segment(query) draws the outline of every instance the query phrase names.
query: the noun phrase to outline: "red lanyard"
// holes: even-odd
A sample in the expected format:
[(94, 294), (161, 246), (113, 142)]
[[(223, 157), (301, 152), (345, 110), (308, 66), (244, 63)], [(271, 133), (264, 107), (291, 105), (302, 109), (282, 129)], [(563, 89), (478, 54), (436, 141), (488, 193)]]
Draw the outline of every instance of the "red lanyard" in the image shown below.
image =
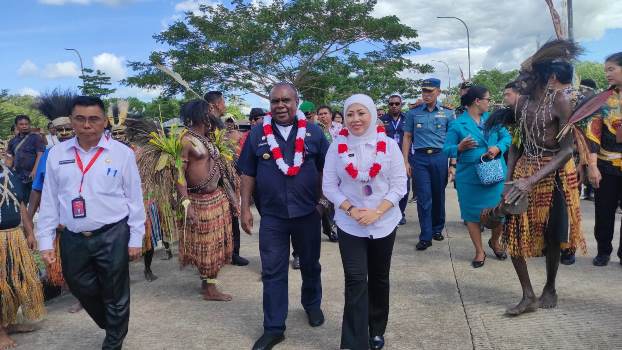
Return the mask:
[(78, 152), (74, 147), (76, 162), (82, 174), (79, 191), (79, 194), (81, 194), (84, 178), (85, 175), (90, 169), (99, 156), (100, 156), (104, 149), (101, 146), (98, 150), (84, 169), (83, 164)]

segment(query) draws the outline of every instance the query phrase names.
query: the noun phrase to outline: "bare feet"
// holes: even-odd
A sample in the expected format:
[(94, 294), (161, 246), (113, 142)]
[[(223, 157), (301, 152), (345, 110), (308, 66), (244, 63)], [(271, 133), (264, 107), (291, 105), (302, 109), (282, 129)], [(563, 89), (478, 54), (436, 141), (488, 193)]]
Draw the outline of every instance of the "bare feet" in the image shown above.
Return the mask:
[(517, 316), (526, 313), (535, 311), (538, 309), (539, 303), (535, 296), (529, 297), (523, 296), (523, 299), (515, 306), (506, 310), (506, 314), (510, 316)]
[(540, 306), (539, 307), (544, 309), (555, 308), (557, 305), (557, 299), (558, 299), (555, 288), (553, 289), (545, 287), (543, 290), (542, 294), (539, 299)]
[(79, 301), (77, 302), (71, 306), (68, 310), (69, 313), (75, 313), (80, 312), (83, 308), (80, 302)]
[(13, 348), (17, 345), (14, 340), (9, 337), (7, 331), (2, 327), (0, 327), (0, 350), (4, 350), (8, 349)]
[(33, 332), (40, 329), (38, 326), (30, 324), (13, 324), (15, 325), (11, 325), (6, 328), (6, 332), (9, 334), (24, 333), (28, 333)]
[(203, 298), (204, 300), (213, 301), (230, 301), (232, 300), (232, 296), (221, 292), (218, 290), (214, 284), (207, 284), (207, 286), (204, 291), (203, 294)]
[(155, 275), (153, 273), (150, 269), (145, 269), (144, 274), (145, 279), (149, 282), (152, 282), (158, 279), (159, 278)]

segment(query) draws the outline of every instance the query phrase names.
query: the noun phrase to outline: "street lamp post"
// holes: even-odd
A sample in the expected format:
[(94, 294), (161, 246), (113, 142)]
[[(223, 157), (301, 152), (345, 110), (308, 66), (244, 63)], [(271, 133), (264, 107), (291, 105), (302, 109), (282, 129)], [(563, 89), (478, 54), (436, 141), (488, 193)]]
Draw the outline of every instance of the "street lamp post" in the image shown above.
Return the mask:
[(77, 55), (79, 59), (80, 63), (80, 65), (82, 76), (84, 76), (84, 70), (82, 58), (78, 50), (77, 49), (69, 48), (65, 48), (65, 50), (72, 51), (74, 51)]
[(469, 80), (471, 80), (471, 65), (470, 44), (470, 34), (469, 29), (466, 23), (461, 19), (457, 17), (449, 16), (437, 16), (437, 18), (442, 19), (455, 19), (460, 21), (465, 26), (467, 34), (467, 40), (468, 60), (468, 72)]
[(437, 62), (441, 63), (445, 65), (447, 69), (448, 79), (448, 90), (452, 89), (451, 88), (451, 78), (449, 65), (445, 61), (439, 60), (432, 60), (433, 62)]

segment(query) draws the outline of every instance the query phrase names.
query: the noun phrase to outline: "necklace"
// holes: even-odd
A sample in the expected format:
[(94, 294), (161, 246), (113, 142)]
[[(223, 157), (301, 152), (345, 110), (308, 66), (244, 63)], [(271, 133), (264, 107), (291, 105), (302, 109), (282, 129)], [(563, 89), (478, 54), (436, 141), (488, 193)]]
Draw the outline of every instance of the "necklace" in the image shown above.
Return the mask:
[(345, 171), (354, 179), (361, 182), (367, 182), (369, 181), (378, 175), (382, 168), (382, 161), (386, 156), (386, 134), (383, 126), (377, 126), (376, 131), (377, 131), (376, 146), (376, 156), (374, 161), (367, 171), (359, 171), (350, 160), (347, 139), (349, 135), (349, 131), (344, 127), (340, 132), (337, 140), (338, 144), (338, 154), (345, 166)]
[(307, 121), (304, 119), (300, 119), (296, 118), (297, 124), (297, 131), (295, 141), (293, 162), (292, 166), (288, 165), (284, 160), (281, 148), (278, 144), (274, 135), (272, 125), (272, 119), (271, 115), (265, 115), (263, 123), (263, 131), (273, 157), (278, 167), (285, 176), (294, 176), (298, 174), (303, 163), (304, 141), (306, 130)]

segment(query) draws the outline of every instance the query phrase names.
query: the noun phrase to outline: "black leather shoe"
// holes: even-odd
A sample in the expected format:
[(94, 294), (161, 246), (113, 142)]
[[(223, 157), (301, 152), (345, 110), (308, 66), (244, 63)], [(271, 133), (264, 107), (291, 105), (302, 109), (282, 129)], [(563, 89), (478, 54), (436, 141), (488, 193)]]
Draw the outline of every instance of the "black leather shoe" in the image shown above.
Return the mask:
[(329, 236), (329, 241), (332, 242), (338, 242), (338, 236), (337, 232), (334, 231), (333, 230)]
[(501, 252), (495, 251), (492, 241), (492, 239), (489, 239), (488, 243), (489, 247), (493, 250), (494, 255), (500, 260), (506, 260), (507, 258), (507, 253), (504, 251), (499, 251)]
[(324, 315), (321, 309), (313, 309), (315, 310), (310, 310), (306, 311), (307, 313), (309, 324), (312, 327), (318, 327), (322, 325), (324, 323), (325, 319)]
[(283, 334), (271, 334), (265, 333), (254, 343), (252, 350), (270, 350), (276, 345), (284, 340), (285, 338)]
[(602, 267), (603, 266), (607, 266), (610, 259), (610, 256), (604, 255), (597, 255), (593, 260), (593, 265)]
[(299, 257), (296, 256), (292, 261), (292, 268), (296, 270), (300, 269), (300, 261)]
[(401, 225), (407, 224), (406, 223), (407, 221), (406, 220), (404, 216), (403, 216), (401, 220), (400, 220), (398, 224)]
[(238, 255), (233, 255), (231, 264), (237, 266), (245, 266), (249, 264), (249, 261), (246, 259)]
[(442, 233), (436, 233), (432, 235), (432, 238), (437, 241), (443, 241), (444, 239), (444, 237)]
[(472, 261), (472, 267), (475, 268), (479, 268), (484, 266), (486, 258), (486, 254), (485, 253), (483, 260), (479, 261), (475, 260)]
[(370, 349), (381, 349), (383, 348), (385, 343), (384, 338), (383, 336), (375, 336), (370, 338), (369, 343)]
[(432, 242), (430, 241), (421, 240), (417, 243), (416, 248), (416, 250), (422, 251), (427, 249), (427, 248), (432, 246)]
[(571, 250), (569, 249), (565, 249), (561, 251), (560, 263), (566, 265), (573, 265), (576, 261), (575, 257), (575, 253)]

